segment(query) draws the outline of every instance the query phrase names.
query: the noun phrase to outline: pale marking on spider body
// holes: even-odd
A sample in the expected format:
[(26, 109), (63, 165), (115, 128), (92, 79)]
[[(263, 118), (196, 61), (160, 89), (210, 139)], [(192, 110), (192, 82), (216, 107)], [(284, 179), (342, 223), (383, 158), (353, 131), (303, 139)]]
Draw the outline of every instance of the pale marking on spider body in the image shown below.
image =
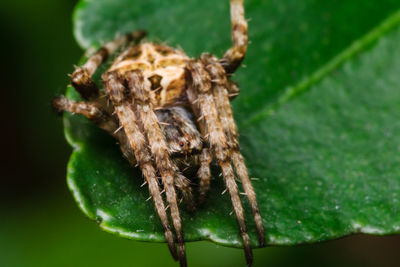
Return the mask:
[(185, 74), (185, 68), (189, 59), (182, 51), (167, 47), (151, 43), (143, 43), (129, 49), (122, 57), (117, 58), (108, 71), (118, 71), (121, 75), (134, 70), (141, 70), (146, 84), (146, 88), (153, 88), (149, 91), (152, 104), (155, 108), (160, 107), (174, 105), (178, 102), (187, 102), (186, 93), (187, 84)]

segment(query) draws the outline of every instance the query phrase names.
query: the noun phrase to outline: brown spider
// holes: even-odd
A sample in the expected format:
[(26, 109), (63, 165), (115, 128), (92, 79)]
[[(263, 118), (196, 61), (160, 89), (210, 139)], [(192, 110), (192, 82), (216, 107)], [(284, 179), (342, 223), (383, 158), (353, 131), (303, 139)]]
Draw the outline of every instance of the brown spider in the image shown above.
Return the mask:
[[(247, 264), (252, 265), (252, 251), (234, 173), (233, 167), (241, 181), (250, 203), (257, 229), (260, 246), (265, 246), (265, 234), (254, 191), (242, 156), (239, 149), (237, 128), (234, 121), (230, 104), (230, 99), (239, 93), (238, 87), (230, 79), (231, 74), (239, 67), (245, 55), (248, 40), (247, 31), (247, 23), (244, 17), (243, 0), (230, 0), (233, 45), (220, 60), (209, 54), (202, 54), (199, 60), (190, 58), (183, 52), (166, 46), (145, 42), (138, 43), (146, 34), (142, 31), (128, 34), (104, 45), (82, 66), (77, 68), (72, 75), (72, 84), (86, 101), (82, 102), (75, 102), (62, 96), (53, 100), (53, 107), (60, 112), (65, 111), (84, 115), (117, 139), (124, 155), (132, 165), (139, 166), (149, 186), (149, 190), (164, 229), (169, 249), (175, 260), (179, 260), (181, 266), (186, 266), (186, 257), (180, 213), (178, 206), (176, 189), (180, 191), (190, 211), (195, 207), (190, 181), (182, 174), (184, 166), (198, 166), (199, 190), (198, 204), (204, 202), (210, 183), (210, 163), (214, 157), (222, 170), (223, 177), (230, 194), (243, 242)], [(111, 66), (102, 76), (104, 83), (104, 91), (100, 90), (91, 78), (99, 66), (112, 54), (128, 44), (128, 47), (116, 58)], [(158, 175), (160, 175), (171, 215), (175, 236), (171, 229), (165, 205), (159, 188)]]

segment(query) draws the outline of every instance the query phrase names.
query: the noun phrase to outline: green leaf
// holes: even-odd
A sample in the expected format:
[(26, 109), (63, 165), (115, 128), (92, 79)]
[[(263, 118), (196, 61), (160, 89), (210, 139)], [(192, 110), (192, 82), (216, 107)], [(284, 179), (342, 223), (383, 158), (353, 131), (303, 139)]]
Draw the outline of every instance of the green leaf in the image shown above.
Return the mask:
[[(267, 233), (268, 244), (299, 244), (331, 239), (358, 232), (377, 234), (389, 234), (400, 232), (400, 166), (400, 141), (397, 137), (400, 129), (400, 76), (398, 72), (400, 65), (400, 12), (400, 4), (397, 0), (345, 1), (333, 1), (248, 0), (246, 4), (247, 16), (252, 19), (249, 26), (251, 43), (245, 63), (248, 67), (240, 69), (234, 77), (241, 84), (241, 94), (234, 102), (234, 112), (240, 127), (242, 149), (252, 176), (259, 179), (253, 181)], [(123, 158), (114, 140), (84, 118), (67, 114), (64, 120), (67, 139), (74, 149), (68, 167), (68, 183), (80, 207), (90, 218), (98, 220), (103, 229), (135, 240), (164, 241), (163, 233), (152, 203), (147, 201), (148, 189), (139, 187), (144, 182), (139, 170), (131, 167)], [(143, 28), (149, 31), (151, 40), (162, 40), (173, 46), (180, 45), (190, 56), (197, 56), (204, 51), (213, 52), (219, 56), (230, 46), (229, 1), (161, 0), (142, 1), (114, 0), (86, 0), (79, 3), (74, 17), (76, 38), (83, 48), (97, 46), (103, 41), (111, 39), (117, 34)], [(241, 247), (241, 241), (234, 216), (229, 214), (232, 209), (228, 195), (220, 195), (225, 188), (219, 176), (215, 176), (207, 205), (197, 210), (195, 214), (186, 213), (182, 205), (185, 240), (208, 239), (220, 244)], [(257, 246), (254, 223), (248, 211), (247, 220), (253, 244)], [(70, 87), (66, 93), (71, 99), (79, 96)], [(250, 210), (244, 197), (246, 211)]]

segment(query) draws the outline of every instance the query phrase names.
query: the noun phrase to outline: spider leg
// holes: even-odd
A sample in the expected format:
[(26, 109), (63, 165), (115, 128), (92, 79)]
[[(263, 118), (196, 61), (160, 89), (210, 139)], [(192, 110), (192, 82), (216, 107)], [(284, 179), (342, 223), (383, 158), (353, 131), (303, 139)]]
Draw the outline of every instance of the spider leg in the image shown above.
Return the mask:
[(123, 127), (131, 148), (133, 149), (136, 160), (141, 169), (144, 176), (149, 185), (149, 190), (153, 198), (157, 212), (163, 226), (170, 251), (175, 260), (178, 260), (173, 235), (169, 224), (167, 215), (163, 200), (160, 192), (156, 172), (152, 163), (152, 159), (145, 137), (142, 133), (137, 123), (137, 119), (135, 114), (131, 108), (131, 100), (129, 94), (127, 97), (123, 80), (114, 72), (104, 75), (106, 93), (107, 93), (113, 103), (118, 117)]
[(201, 153), (200, 158), (200, 167), (197, 173), (198, 176), (200, 180), (199, 187), (199, 203), (200, 205), (204, 203), (206, 199), (208, 191), (209, 191), (210, 183), (211, 172), (210, 171), (210, 164), (212, 160), (212, 156), (209, 149), (208, 148), (204, 148)]
[(118, 49), (123, 46), (132, 41), (137, 41), (143, 38), (147, 34), (143, 31), (137, 31), (122, 36), (112, 41), (107, 43), (96, 52), (87, 60), (85, 64), (80, 67), (77, 67), (71, 76), (71, 81), (74, 88), (81, 94), (84, 99), (88, 100), (96, 98), (99, 94), (99, 90), (97, 86), (91, 77), (102, 63), (104, 63), (107, 58)]
[(166, 141), (161, 129), (156, 115), (151, 104), (150, 99), (149, 90), (146, 90), (143, 76), (140, 70), (135, 70), (128, 73), (127, 75), (128, 85), (134, 98), (132, 102), (135, 109), (139, 116), (148, 140), (152, 154), (154, 155), (157, 168), (160, 172), (166, 193), (167, 200), (170, 207), (171, 215), (177, 239), (178, 247), (179, 260), (182, 267), (186, 266), (186, 256), (182, 226), (177, 200), (177, 196), (175, 191), (174, 182), (178, 174), (178, 168), (171, 159), (168, 150)]
[(230, 160), (230, 153), (226, 137), (222, 129), (213, 95), (211, 89), (211, 80), (209, 75), (200, 61), (192, 61), (188, 63), (188, 69), (191, 73), (193, 85), (188, 91), (188, 96), (195, 113), (199, 113), (203, 116), (205, 127), (207, 130), (207, 134), (203, 138), (208, 141), (214, 151), (217, 160), (221, 168), (225, 182), (230, 194), (232, 203), (239, 226), (243, 242), (247, 264), (249, 267), (252, 263), (252, 251), (250, 243), (250, 239), (248, 235), (244, 217), (244, 211), (240, 199), (238, 190)]
[(221, 124), (227, 138), (228, 146), (231, 150), (232, 161), (236, 171), (242, 182), (246, 194), (251, 206), (253, 215), (257, 229), (259, 241), (261, 246), (265, 246), (265, 233), (254, 190), (245, 165), (243, 157), (240, 152), (237, 127), (234, 121), (233, 115), (229, 99), (229, 94), (227, 89), (228, 85), (225, 71), (216, 57), (204, 53), (201, 57), (210, 75), (213, 82), (212, 88)]
[(232, 73), (238, 68), (245, 56), (247, 48), (248, 38), (248, 27), (247, 22), (244, 16), (244, 11), (243, 0), (230, 0), (231, 26), (233, 46), (227, 51), (221, 60), (221, 63), (228, 74)]
[(93, 121), (100, 121), (104, 120), (107, 115), (102, 112), (96, 105), (90, 103), (82, 102), (76, 102), (72, 100), (68, 99), (64, 96), (58, 96), (60, 97), (55, 97), (52, 101), (52, 107), (57, 113), (61, 113), (65, 111), (76, 114), (81, 114)]
[(187, 208), (190, 212), (194, 212), (195, 210), (194, 197), (193, 199), (192, 189), (190, 185), (190, 180), (183, 175), (179, 173), (179, 171), (180, 170), (175, 170), (177, 173), (174, 181), (177, 188), (182, 194), (185, 204), (186, 202)]
[(239, 95), (240, 91), (240, 90), (237, 84), (234, 82), (230, 80), (228, 80), (227, 83), (228, 96), (231, 101)]
[[(97, 126), (108, 133), (116, 139), (117, 139), (124, 157), (128, 160), (131, 166), (135, 166), (137, 164), (135, 156), (124, 131), (120, 126), (117, 118), (105, 110), (97, 106), (101, 106), (97, 101), (87, 103), (85, 102), (76, 102), (63, 96), (60, 96), (53, 99), (52, 104), (53, 109), (57, 112), (60, 113), (67, 111), (74, 114), (79, 114), (83, 115), (92, 121), (97, 124)], [(193, 195), (192, 194), (192, 189), (190, 186), (190, 180), (182, 175), (178, 174), (175, 180), (175, 186), (181, 191), (186, 204), (189, 211), (193, 212), (195, 208)]]
[(80, 114), (86, 117), (95, 123), (101, 129), (107, 132), (117, 140), (124, 155), (132, 166), (136, 165), (136, 160), (127, 138), (124, 132), (120, 127), (117, 119), (106, 111), (98, 107), (97, 103), (76, 102), (67, 98), (63, 96), (60, 96), (53, 99), (52, 104), (53, 109), (57, 112), (60, 113), (67, 111), (74, 114)]
[[(167, 143), (168, 152), (172, 155), (181, 148), (186, 147), (187, 152), (192, 148), (196, 148), (196, 144), (189, 143), (188, 140), (194, 142), (196, 139), (195, 133), (191, 130), (191, 125), (187, 125), (184, 116), (187, 114), (181, 113), (183, 109), (175, 107), (171, 108), (159, 109), (155, 111), (161, 129)], [(174, 180), (176, 188), (180, 191), (187, 208), (190, 212), (194, 212), (195, 206), (191, 185), (191, 181), (183, 175), (179, 174), (179, 169), (176, 170), (177, 174)], [(172, 157), (177, 167), (185, 169), (187, 167), (187, 163), (181, 164), (185, 161), (178, 158)], [(197, 128), (194, 124), (192, 128)], [(201, 140), (199, 140), (200, 144), (201, 146)]]

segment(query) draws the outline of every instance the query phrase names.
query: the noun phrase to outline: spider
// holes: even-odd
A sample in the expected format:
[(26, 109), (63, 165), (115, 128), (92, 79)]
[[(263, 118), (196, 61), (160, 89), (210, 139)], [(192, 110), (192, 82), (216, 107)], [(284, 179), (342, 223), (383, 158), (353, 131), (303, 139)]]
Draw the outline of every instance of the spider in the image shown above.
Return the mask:
[[(247, 266), (252, 264), (252, 251), (244, 217), (244, 213), (235, 179), (235, 174), (240, 179), (251, 206), (260, 245), (265, 246), (265, 234), (254, 190), (239, 148), (237, 128), (234, 121), (230, 104), (230, 100), (240, 92), (237, 85), (229, 79), (240, 65), (245, 56), (248, 41), (247, 30), (248, 26), (244, 16), (243, 0), (230, 0), (233, 45), (220, 60), (214, 55), (203, 53), (199, 59), (189, 58), (183, 51), (163, 45), (142, 41), (145, 36), (145, 31), (139, 31), (124, 35), (106, 44), (90, 57), (84, 65), (76, 68), (71, 77), (73, 87), (78, 91), (85, 101), (75, 102), (62, 96), (54, 98), (52, 105), (59, 112), (65, 111), (86, 116), (118, 141), (124, 157), (134, 166), (139, 166), (145, 178), (158, 215), (162, 224), (169, 249), (174, 259), (179, 261), (181, 266), (187, 266), (184, 237), (177, 197), (177, 191), (181, 193), (189, 210), (194, 210), (196, 201), (199, 205), (205, 201), (210, 185), (210, 165), (214, 158), (222, 170), (222, 176), (229, 192), (243, 242)], [(99, 67), (111, 55), (118, 52), (110, 68), (103, 73), (104, 90), (100, 90), (91, 77)], [(196, 166), (199, 183), (198, 199), (195, 200), (189, 179), (184, 176), (185, 166)], [(165, 208), (169, 206), (173, 230)], [(162, 194), (165, 190), (167, 206), (166, 206)], [(160, 176), (163, 189), (161, 192), (158, 176)]]

